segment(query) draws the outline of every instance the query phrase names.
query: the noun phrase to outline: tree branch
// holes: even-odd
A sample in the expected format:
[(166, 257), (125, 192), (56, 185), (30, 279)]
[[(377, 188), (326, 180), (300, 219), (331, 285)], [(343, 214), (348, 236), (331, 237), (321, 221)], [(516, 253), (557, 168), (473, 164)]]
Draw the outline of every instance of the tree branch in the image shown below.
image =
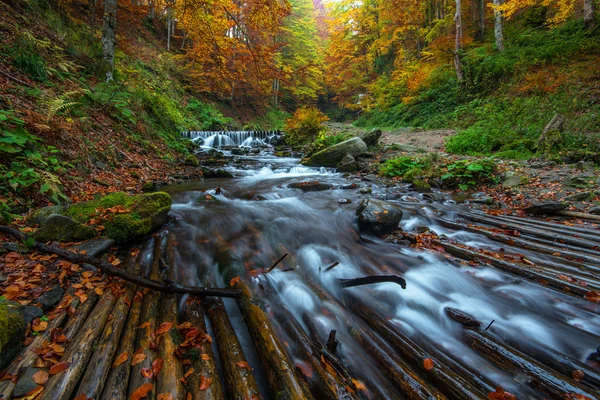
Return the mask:
[(218, 297), (239, 298), (242, 290), (226, 288), (205, 288), (199, 287), (183, 286), (173, 282), (162, 283), (157, 281), (133, 275), (123, 270), (117, 268), (111, 264), (102, 260), (83, 254), (77, 253), (58, 247), (46, 244), (36, 241), (28, 235), (22, 233), (16, 229), (5, 226), (0, 226), (0, 232), (14, 237), (22, 241), (33, 241), (32, 247), (42, 252), (55, 254), (73, 263), (81, 264), (86, 263), (93, 265), (106, 274), (117, 277), (140, 286), (161, 292), (172, 293), (187, 294), (200, 297), (207, 297), (209, 296)]

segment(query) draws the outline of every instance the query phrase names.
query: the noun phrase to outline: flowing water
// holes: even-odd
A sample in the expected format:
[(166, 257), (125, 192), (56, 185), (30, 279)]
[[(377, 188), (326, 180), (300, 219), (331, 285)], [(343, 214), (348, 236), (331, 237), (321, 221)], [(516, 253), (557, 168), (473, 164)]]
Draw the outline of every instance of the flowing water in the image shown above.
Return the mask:
[[(524, 280), (491, 267), (462, 265), (433, 253), (391, 243), (358, 232), (353, 215), (362, 198), (375, 197), (390, 199), (403, 207), (404, 215), (401, 225), (406, 232), (415, 232), (416, 227), (425, 226), (475, 247), (496, 249), (500, 246), (481, 235), (445, 229), (435, 222), (440, 212), (451, 218), (452, 211), (464, 207), (446, 202), (433, 203), (424, 199), (419, 203), (402, 202), (402, 196), (408, 194), (403, 187), (388, 188), (367, 182), (355, 181), (359, 186), (372, 186), (373, 194), (361, 194), (356, 190), (344, 190), (339, 187), (352, 182), (331, 170), (301, 167), (298, 159), (282, 158), (262, 154), (255, 157), (240, 157), (228, 169), (235, 175), (233, 179), (199, 181), (168, 187), (174, 198), (172, 214), (176, 219), (178, 280), (185, 284), (227, 286), (229, 277), (240, 276), (252, 283), (266, 304), (278, 332), (285, 338), (293, 357), (299, 358), (293, 338), (286, 336), (285, 318), (294, 318), (309, 336), (325, 342), (332, 328), (337, 330), (340, 356), (352, 375), (364, 383), (371, 396), (382, 398), (401, 398), (370, 355), (356, 340), (349, 328), (360, 326), (369, 329), (344, 306), (342, 291), (351, 291), (375, 309), (398, 330), (425, 348), (433, 348), (521, 398), (540, 398), (540, 394), (524, 385), (526, 377), (501, 371), (466, 344), (462, 337), (463, 327), (446, 316), (444, 309), (449, 306), (470, 313), (485, 324), (494, 321), (495, 335), (526, 348), (540, 347), (553, 354), (565, 354), (582, 361), (599, 345), (600, 320), (590, 303)], [(337, 279), (359, 277), (373, 274), (400, 274), (408, 281), (406, 290), (393, 283), (384, 283), (340, 290)], [(316, 180), (334, 185), (334, 190), (309, 192), (288, 188), (289, 183)], [(250, 340), (241, 331), (241, 337), (251, 362), (257, 365)], [(269, 274), (259, 274), (260, 269), (269, 267), (284, 254), (289, 255)], [(235, 315), (235, 302), (226, 300), (228, 308)], [(339, 261), (335, 268), (325, 272), (326, 266)], [(264, 381), (260, 369), (255, 368), (258, 379)], [(339, 199), (351, 200), (349, 204), (340, 204)]]

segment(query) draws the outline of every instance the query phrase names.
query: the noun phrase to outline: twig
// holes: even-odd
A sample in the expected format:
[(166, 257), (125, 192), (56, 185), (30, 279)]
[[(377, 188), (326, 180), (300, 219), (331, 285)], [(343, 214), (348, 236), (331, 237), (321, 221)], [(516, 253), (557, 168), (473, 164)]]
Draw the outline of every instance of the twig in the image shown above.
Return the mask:
[(349, 279), (339, 279), (340, 284), (342, 288), (346, 288), (350, 287), (359, 286), (378, 283), (389, 282), (396, 283), (400, 285), (403, 289), (406, 289), (406, 283), (405, 279), (400, 276), (396, 275), (377, 275), (373, 276), (369, 276), (357, 278)]
[(273, 264), (265, 273), (266, 274), (270, 272), (284, 259), (289, 255), (286, 253)]
[(329, 271), (336, 267), (340, 263), (337, 261), (335, 262), (331, 265), (325, 269), (325, 272)]
[(489, 324), (485, 329), (487, 331), (492, 325), (495, 321), (496, 320), (492, 320)]
[(32, 85), (13, 76), (9, 74), (4, 71), (0, 70), (0, 74), (1, 74), (7, 78), (12, 80), (22, 85), (26, 86), (30, 88), (34, 88), (33, 87)]
[(183, 286), (173, 282), (167, 282), (163, 283), (153, 280), (133, 275), (123, 270), (118, 269), (110, 263), (101, 260), (84, 254), (77, 253), (58, 247), (42, 243), (34, 240), (29, 236), (20, 232), (16, 229), (5, 226), (0, 226), (0, 232), (14, 237), (23, 241), (33, 241), (32, 247), (38, 250), (46, 253), (55, 254), (73, 263), (81, 264), (85, 263), (93, 265), (108, 275), (115, 276), (137, 285), (161, 292), (170, 293), (190, 294), (194, 296), (205, 297), (209, 296), (220, 297), (237, 298), (241, 296), (241, 291), (237, 289), (221, 288), (213, 288), (209, 289), (199, 287)]

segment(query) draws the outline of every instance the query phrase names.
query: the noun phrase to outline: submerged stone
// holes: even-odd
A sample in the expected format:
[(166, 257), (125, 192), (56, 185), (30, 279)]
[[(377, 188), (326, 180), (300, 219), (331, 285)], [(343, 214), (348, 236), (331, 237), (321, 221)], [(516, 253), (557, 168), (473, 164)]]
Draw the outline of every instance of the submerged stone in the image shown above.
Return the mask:
[(311, 182), (303, 182), (293, 183), (288, 185), (289, 188), (300, 189), (305, 192), (322, 191), (332, 189), (333, 185), (323, 183), (316, 181)]
[(359, 227), (361, 231), (366, 231), (378, 234), (382, 234), (389, 233), (398, 228), (399, 223), (402, 219), (403, 213), (400, 207), (394, 204), (385, 201), (374, 199), (362, 200), (356, 211), (356, 215)]

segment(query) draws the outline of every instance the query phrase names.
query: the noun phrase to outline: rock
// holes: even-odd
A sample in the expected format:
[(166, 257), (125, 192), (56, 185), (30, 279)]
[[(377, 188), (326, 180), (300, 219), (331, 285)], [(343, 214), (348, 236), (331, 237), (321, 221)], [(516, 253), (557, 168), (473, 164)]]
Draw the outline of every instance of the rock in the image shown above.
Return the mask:
[(594, 168), (594, 163), (581, 160), (574, 165), (574, 169), (581, 171), (583, 171)]
[(199, 162), (198, 158), (194, 155), (187, 155), (184, 161), (184, 165), (188, 166), (197, 167), (199, 166)]
[(422, 180), (414, 179), (412, 183), (413, 186), (415, 191), (422, 193), (426, 193), (431, 192), (431, 186), (427, 182)]
[(391, 203), (375, 199), (362, 200), (356, 211), (356, 215), (360, 230), (371, 232), (377, 234), (382, 234), (389, 233), (398, 228), (399, 223), (402, 218), (403, 214), (402, 210), (398, 206)]
[(349, 199), (342, 198), (337, 200), (339, 204), (350, 204), (351, 202), (351, 200)]
[(479, 204), (490, 205), (494, 204), (494, 198), (490, 196), (481, 196), (471, 200), (472, 203)]
[(146, 182), (146, 184), (145, 182), (141, 188), (141, 191), (145, 193), (157, 191), (157, 184), (154, 182)]
[(573, 177), (567, 181), (567, 185), (572, 187), (581, 188), (591, 186), (590, 179), (580, 176), (577, 177)]
[(401, 197), (401, 200), (407, 202), (412, 202), (417, 203), (421, 201), (417, 198), (412, 196), (408, 196), (406, 195)]
[(50, 241), (75, 242), (92, 238), (96, 235), (96, 231), (92, 228), (76, 221), (69, 217), (58, 214), (51, 214), (40, 226), (38, 230), (32, 235), (39, 241), (45, 242)]
[[(103, 234), (117, 243), (123, 243), (148, 234), (167, 221), (171, 205), (171, 197), (166, 193), (160, 192), (138, 195), (129, 195), (122, 192), (115, 192), (96, 200), (72, 204), (56, 214), (51, 215), (33, 235), (41, 241), (79, 241), (89, 239), (97, 235), (94, 225), (88, 226), (84, 225), (93, 218), (100, 224), (104, 226)], [(106, 210), (116, 207), (124, 212), (112, 213), (109, 218), (99, 218), (96, 210), (101, 209)]]
[(357, 137), (345, 141), (320, 151), (314, 154), (306, 160), (303, 160), (303, 165), (312, 166), (316, 166), (335, 167), (343, 159), (346, 154), (349, 154), (354, 157), (367, 151), (367, 146), (363, 140)]
[(337, 171), (340, 172), (354, 172), (358, 170), (358, 163), (352, 155), (348, 154), (346, 154), (337, 167)]
[(376, 128), (369, 132), (361, 134), (358, 138), (362, 139), (365, 144), (369, 147), (373, 146), (377, 146), (380, 139), (382, 135), (382, 131), (380, 129)]
[(378, 180), (380, 178), (376, 175), (372, 174), (369, 174), (362, 177), (361, 180), (369, 182), (373, 182)]
[(348, 184), (340, 186), (340, 189), (344, 190), (357, 189), (358, 187), (358, 185), (354, 183), (350, 184)]
[(305, 192), (322, 191), (332, 189), (333, 187), (332, 185), (321, 183), (317, 181), (312, 181), (314, 182), (303, 182), (293, 183), (288, 185), (289, 188), (300, 189), (304, 191)]
[(587, 212), (594, 215), (600, 215), (600, 207), (591, 207)]
[(2, 370), (9, 364), (19, 351), (21, 347), (21, 343), (25, 336), (27, 324), (22, 314), (20, 305), (15, 302), (0, 299), (0, 370)]
[(452, 199), (456, 204), (460, 204), (464, 203), (468, 200), (469, 200), (471, 196), (467, 193), (455, 193), (451, 195)]
[(210, 203), (213, 203), (218, 201), (217, 198), (209, 194), (203, 194), (194, 201), (198, 204)]
[(522, 184), (523, 178), (522, 176), (512, 171), (508, 171), (505, 175), (505, 178), (502, 184), (502, 187), (507, 188), (517, 187), (518, 186)]
[(12, 395), (13, 398), (18, 398), (25, 397), (29, 393), (38, 387), (38, 384), (33, 380), (33, 376), (37, 373), (42, 370), (42, 368), (32, 367), (28, 367), (19, 379), (13, 390)]
[(27, 323), (31, 323), (34, 319), (42, 317), (44, 315), (44, 311), (39, 307), (28, 305), (26, 306), (22, 306), (21, 310), (24, 319)]
[(538, 203), (528, 207), (523, 210), (527, 213), (539, 215), (540, 214), (551, 214), (558, 211), (562, 210), (568, 207), (570, 205), (566, 202), (546, 202), (544, 203)]
[(52, 286), (50, 291), (45, 292), (35, 300), (40, 303), (43, 310), (48, 311), (52, 309), (55, 305), (59, 303), (62, 298), (64, 294), (64, 290), (57, 284)]
[(401, 152), (414, 153), (424, 153), (427, 151), (424, 149), (413, 145), (403, 144), (396, 144), (394, 149), (401, 151)]
[(50, 215), (55, 214), (61, 214), (68, 207), (62, 206), (47, 206), (49, 207), (44, 207), (34, 211), (27, 217), (27, 221), (31, 224), (36, 224), (41, 225)]
[(215, 169), (203, 168), (202, 170), (203, 176), (205, 179), (216, 178), (233, 178), (233, 174), (232, 174), (228, 171), (224, 169)]
[(359, 189), (359, 193), (364, 194), (371, 194), (372, 192), (372, 188), (366, 187)]
[(235, 148), (231, 149), (231, 154), (234, 155), (244, 155), (245, 153), (244, 149), (240, 148)]
[(105, 253), (115, 244), (114, 240), (106, 238), (96, 238), (84, 242), (80, 244), (70, 247), (70, 249), (79, 252), (85, 251), (85, 254), (89, 256), (98, 258)]
[(592, 200), (596, 195), (597, 194), (593, 191), (585, 191), (587, 192), (582, 192), (574, 194), (564, 197), (565, 202), (566, 201), (577, 201)]

